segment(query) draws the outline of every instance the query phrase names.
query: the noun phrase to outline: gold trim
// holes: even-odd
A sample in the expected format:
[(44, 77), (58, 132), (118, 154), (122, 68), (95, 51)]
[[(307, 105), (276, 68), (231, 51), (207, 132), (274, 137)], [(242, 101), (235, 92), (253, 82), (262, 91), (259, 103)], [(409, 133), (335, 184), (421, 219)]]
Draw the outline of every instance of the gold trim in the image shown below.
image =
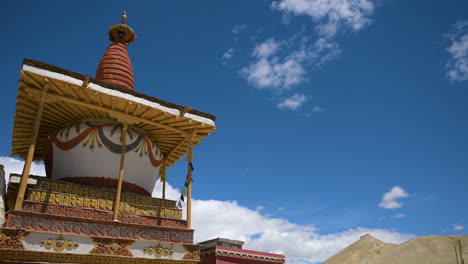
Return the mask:
[[(61, 193), (65, 193), (80, 196), (99, 199), (112, 200), (115, 198), (115, 191), (113, 190), (98, 189), (98, 188), (55, 180), (51, 179), (39, 178), (35, 189), (45, 191), (49, 191)], [(135, 204), (144, 205), (167, 208), (176, 208), (176, 202), (171, 200), (164, 200), (157, 198), (150, 197), (146, 196), (136, 195), (128, 193), (122, 193), (122, 202)]]
[(49, 249), (53, 248), (57, 251), (62, 251), (65, 249), (73, 249), (78, 247), (79, 245), (75, 242), (72, 240), (65, 240), (63, 236), (61, 235), (55, 239), (51, 239), (51, 238), (44, 240), (40, 241), (41, 245), (42, 245), (47, 249)]
[[(112, 211), (114, 202), (110, 200), (91, 198), (68, 194), (32, 189), (28, 191), (26, 201), (45, 203), (59, 205), (87, 208), (108, 211)], [(125, 203), (120, 204), (119, 212), (133, 214), (149, 216), (154, 216), (179, 220), (182, 219), (182, 211), (178, 209), (154, 207), (150, 206)]]
[(165, 247), (163, 247), (161, 243), (159, 243), (155, 246), (149, 246), (144, 248), (143, 251), (145, 253), (149, 255), (153, 255), (157, 258), (161, 258), (162, 256), (172, 258), (172, 257), (174, 253), (173, 248), (173, 244), (171, 244), (171, 248)]

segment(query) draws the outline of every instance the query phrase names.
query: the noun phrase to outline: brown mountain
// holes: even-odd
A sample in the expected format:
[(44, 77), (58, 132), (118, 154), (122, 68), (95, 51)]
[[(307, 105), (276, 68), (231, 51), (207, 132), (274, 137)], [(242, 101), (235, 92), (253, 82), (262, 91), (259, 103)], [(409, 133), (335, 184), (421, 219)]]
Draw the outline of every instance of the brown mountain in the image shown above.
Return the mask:
[[(462, 264), (462, 258), (465, 264), (468, 264), (468, 236), (449, 236), (445, 237), (432, 235), (425, 237), (419, 237), (401, 244), (396, 244), (386, 243), (375, 238), (371, 235), (367, 234), (326, 261), (322, 264)], [(460, 244), (461, 246), (461, 257), (460, 254)]]

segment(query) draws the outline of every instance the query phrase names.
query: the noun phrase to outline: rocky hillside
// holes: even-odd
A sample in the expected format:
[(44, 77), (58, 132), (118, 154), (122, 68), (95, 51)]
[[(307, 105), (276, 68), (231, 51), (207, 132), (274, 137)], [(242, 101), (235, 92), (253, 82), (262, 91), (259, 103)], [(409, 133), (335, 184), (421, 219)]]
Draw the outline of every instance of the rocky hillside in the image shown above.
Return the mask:
[[(462, 264), (462, 257), (465, 264), (468, 264), (468, 236), (449, 236), (445, 237), (439, 236), (435, 236), (419, 237), (401, 244), (392, 244), (381, 241), (368, 234), (362, 237), (357, 241), (344, 249), (323, 263), (324, 264)], [(462, 253), (460, 254), (460, 244)]]

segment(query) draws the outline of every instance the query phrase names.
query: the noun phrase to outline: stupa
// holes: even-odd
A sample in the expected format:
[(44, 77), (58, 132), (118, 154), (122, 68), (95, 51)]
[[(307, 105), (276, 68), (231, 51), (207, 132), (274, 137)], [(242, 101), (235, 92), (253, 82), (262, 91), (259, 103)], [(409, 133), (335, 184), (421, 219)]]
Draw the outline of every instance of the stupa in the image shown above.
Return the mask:
[[(108, 34), (111, 43), (101, 60), (94, 78), (41, 62), (25, 59), (20, 74), (12, 140), (12, 155), (24, 158), (25, 164), (22, 175), (11, 174), (7, 195), (6, 222), (0, 228), (0, 260), (9, 263), (182, 263), (197, 263), (200, 259), (200, 246), (193, 244), (193, 230), (191, 226), (191, 180), (193, 147), (215, 130), (215, 116), (136, 92), (133, 71), (127, 48), (135, 39), (135, 33), (126, 23), (125, 13), (120, 24), (111, 27)], [(165, 198), (166, 170), (185, 157), (187, 161), (187, 218), (182, 220), (182, 210), (176, 206), (176, 202)], [(29, 175), (32, 161), (45, 161), (46, 177)], [(151, 193), (159, 175), (163, 182), (161, 198), (152, 198)]]

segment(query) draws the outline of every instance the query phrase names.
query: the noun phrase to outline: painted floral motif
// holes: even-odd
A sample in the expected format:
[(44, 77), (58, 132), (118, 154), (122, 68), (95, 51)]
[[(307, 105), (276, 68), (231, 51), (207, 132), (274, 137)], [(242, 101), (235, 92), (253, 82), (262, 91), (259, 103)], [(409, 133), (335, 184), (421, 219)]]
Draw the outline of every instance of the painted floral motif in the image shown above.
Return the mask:
[(20, 249), (24, 249), (24, 244), (23, 246), (22, 241), (26, 235), (26, 232), (25, 232), (21, 230), (2, 230), (0, 233), (0, 250), (1, 248)]
[(200, 258), (200, 246), (198, 245), (183, 245), (183, 246), (186, 251), (186, 252), (182, 258), (182, 259), (187, 260), (199, 260)]
[(109, 250), (113, 252), (115, 252), (119, 246), (116, 242), (112, 242), (110, 243), (107, 245), (106, 245)]
[(93, 241), (95, 246), (90, 252), (90, 254), (108, 255), (125, 256), (133, 256), (132, 252), (127, 248), (133, 243), (133, 241), (127, 240), (119, 240), (104, 238), (93, 238)]
[(143, 141), (135, 150), (136, 153), (139, 153), (139, 156), (142, 157), (143, 155), (147, 156), (148, 154), (147, 148), (147, 144), (146, 141)]
[(53, 248), (57, 251), (62, 251), (65, 249), (70, 250), (78, 247), (78, 244), (72, 240), (65, 240), (62, 236), (57, 237), (59, 238), (53, 239), (50, 238), (46, 240), (42, 240), (40, 243), (46, 248), (49, 249)]
[(172, 257), (172, 256), (174, 253), (171, 244), (171, 248), (163, 247), (160, 242), (156, 246), (152, 246), (146, 247), (143, 249), (144, 253), (148, 254), (149, 255), (153, 255), (157, 258), (159, 258), (163, 256), (166, 257)]
[(0, 234), (0, 245), (4, 244), (5, 243), (7, 238), (5, 234), (1, 233)]
[(89, 146), (90, 151), (94, 150), (95, 146), (96, 146), (102, 149), (103, 145), (101, 141), (98, 136), (98, 131), (96, 130), (91, 130), (87, 140), (83, 142), (82, 147), (86, 147)]
[(81, 129), (80, 126), (81, 126), (81, 122), (78, 122), (78, 123), (71, 125), (68, 126), (63, 129), (59, 132), (59, 136), (61, 137), (65, 137), (67, 140), (70, 134), (70, 130), (75, 129), (76, 133), (79, 133)]
[[(76, 147), (77, 146), (88, 148), (92, 151), (98, 148), (101, 149), (104, 147), (113, 153), (117, 154), (121, 154), (122, 146), (121, 147), (122, 139), (121, 135), (122, 131), (122, 124), (94, 124), (88, 120), (84, 122), (80, 122), (66, 127), (50, 137), (54, 144), (62, 150), (67, 151)], [(130, 142), (126, 144), (126, 152), (134, 151), (138, 153), (141, 158), (144, 156), (149, 158), (151, 163), (155, 168), (161, 165), (163, 161), (163, 155), (159, 148), (146, 136), (138, 132), (131, 128), (127, 129), (127, 135), (130, 139)], [(117, 142), (115, 138), (116, 134), (119, 137)], [(69, 138), (71, 134), (74, 134), (73, 138)], [(120, 131), (120, 133), (115, 132)]]

